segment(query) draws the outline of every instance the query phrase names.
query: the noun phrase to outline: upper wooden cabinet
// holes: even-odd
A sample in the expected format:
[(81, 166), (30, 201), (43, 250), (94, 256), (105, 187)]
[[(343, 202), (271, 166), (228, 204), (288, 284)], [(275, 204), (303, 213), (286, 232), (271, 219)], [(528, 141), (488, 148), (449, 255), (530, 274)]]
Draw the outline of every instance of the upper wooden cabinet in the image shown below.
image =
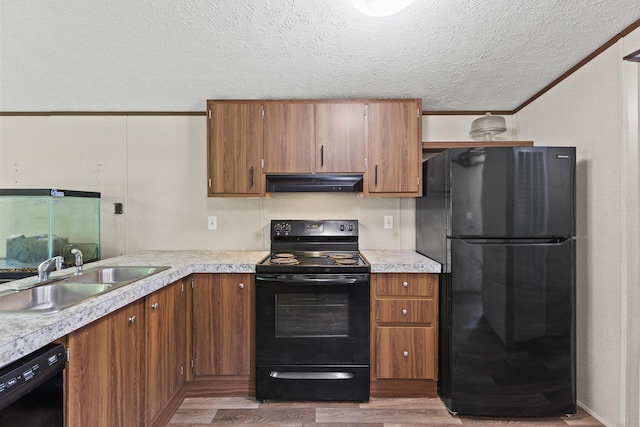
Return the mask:
[(264, 103), (264, 137), (263, 141), (264, 161), (263, 173), (312, 173), (314, 169), (315, 128), (314, 107), (313, 103), (286, 102)]
[(277, 102), (264, 104), (264, 135), (263, 139), (264, 165), (263, 173), (268, 174), (298, 173), (302, 174), (325, 173), (364, 173), (366, 136), (365, 103), (337, 102), (297, 102)]
[(368, 102), (368, 164), (366, 176), (366, 193), (370, 195), (397, 197), (405, 196), (414, 197), (420, 195), (422, 182), (421, 173), (422, 150), (421, 131), (422, 116), (420, 99), (410, 99), (406, 100), (392, 100), (384, 102)]
[(260, 196), (265, 194), (265, 178), (267, 174), (363, 174), (365, 181), (364, 195), (413, 198), (421, 193), (421, 99), (401, 99), (396, 100), (254, 100), (236, 101), (208, 100), (208, 138), (209, 196)]
[(208, 116), (208, 196), (243, 196), (264, 194), (261, 177), (262, 173), (261, 165), (262, 155), (261, 151), (263, 134), (262, 129), (262, 104), (254, 102), (218, 101), (209, 100), (207, 102)]
[(316, 135), (315, 158), (315, 171), (319, 173), (361, 173), (365, 172), (366, 128), (366, 105), (362, 103), (327, 103), (316, 103)]

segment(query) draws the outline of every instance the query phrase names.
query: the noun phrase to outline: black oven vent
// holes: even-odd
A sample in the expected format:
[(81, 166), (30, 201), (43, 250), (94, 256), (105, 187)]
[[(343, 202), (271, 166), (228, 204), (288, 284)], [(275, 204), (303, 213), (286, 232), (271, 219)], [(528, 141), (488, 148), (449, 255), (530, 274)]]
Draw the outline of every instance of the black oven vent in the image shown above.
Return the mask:
[(362, 175), (328, 174), (288, 175), (282, 174), (278, 175), (266, 175), (266, 192), (363, 192), (363, 179)]

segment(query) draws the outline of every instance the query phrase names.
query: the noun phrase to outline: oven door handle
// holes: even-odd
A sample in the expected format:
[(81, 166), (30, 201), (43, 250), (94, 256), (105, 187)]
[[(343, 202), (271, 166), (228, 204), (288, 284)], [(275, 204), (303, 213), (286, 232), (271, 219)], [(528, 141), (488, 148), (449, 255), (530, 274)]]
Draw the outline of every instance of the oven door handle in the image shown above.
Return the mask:
[(356, 374), (349, 372), (306, 372), (308, 371), (300, 372), (287, 372), (271, 371), (269, 374), (270, 377), (277, 379), (302, 380), (348, 380), (354, 378)]
[(309, 285), (320, 284), (324, 286), (364, 285), (369, 284), (369, 275), (365, 274), (355, 275), (311, 275), (289, 274), (275, 274), (273, 275), (261, 275), (256, 277), (256, 282), (264, 282), (264, 284), (292, 284)]

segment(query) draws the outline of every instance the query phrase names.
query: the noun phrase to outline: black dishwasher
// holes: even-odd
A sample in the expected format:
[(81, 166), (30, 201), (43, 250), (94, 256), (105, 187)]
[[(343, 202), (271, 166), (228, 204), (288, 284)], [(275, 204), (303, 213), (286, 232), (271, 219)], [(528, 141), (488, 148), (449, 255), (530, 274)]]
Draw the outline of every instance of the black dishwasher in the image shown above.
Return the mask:
[(63, 373), (66, 363), (66, 355), (64, 347), (59, 344), (50, 344), (0, 369), (0, 426), (7, 427), (19, 426), (24, 427), (50, 427), (63, 426), (64, 417), (63, 412)]

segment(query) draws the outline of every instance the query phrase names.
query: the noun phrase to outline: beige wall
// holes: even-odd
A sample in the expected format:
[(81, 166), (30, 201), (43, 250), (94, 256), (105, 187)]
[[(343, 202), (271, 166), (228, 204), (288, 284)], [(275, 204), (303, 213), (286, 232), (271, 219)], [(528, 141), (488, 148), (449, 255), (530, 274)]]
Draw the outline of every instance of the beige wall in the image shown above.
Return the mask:
[(638, 65), (622, 61), (624, 55), (640, 48), (640, 29), (597, 57), (550, 91), (515, 115), (517, 138), (523, 140), (534, 140), (536, 145), (568, 145), (577, 147), (577, 241), (578, 245), (577, 268), (577, 378), (578, 400), (608, 426), (640, 426), (638, 414), (638, 366), (640, 358), (637, 341), (639, 319), (638, 276), (638, 172)]
[[(364, 248), (415, 249), (414, 198), (362, 198), (355, 194), (276, 194), (271, 198), (206, 198), (206, 120), (199, 116), (52, 116), (0, 117), (0, 188), (58, 188), (101, 192), (102, 253), (104, 258), (147, 249), (267, 249), (269, 245), (268, 224), (271, 219), (308, 218), (359, 219), (361, 227), (360, 246)], [(394, 230), (383, 230), (383, 218), (386, 214), (394, 216)], [(217, 215), (218, 230), (207, 230), (208, 215)], [(124, 215), (114, 215), (114, 202), (124, 203)]]
[[(422, 128), (423, 134), (423, 141), (473, 141), (469, 134), (472, 122), (476, 119), (482, 117), (482, 115), (436, 115), (432, 116), (423, 116), (423, 124)], [(499, 141), (508, 141), (516, 139), (514, 117), (510, 115), (502, 115), (505, 119), (507, 129), (504, 133), (494, 136), (492, 140)]]

